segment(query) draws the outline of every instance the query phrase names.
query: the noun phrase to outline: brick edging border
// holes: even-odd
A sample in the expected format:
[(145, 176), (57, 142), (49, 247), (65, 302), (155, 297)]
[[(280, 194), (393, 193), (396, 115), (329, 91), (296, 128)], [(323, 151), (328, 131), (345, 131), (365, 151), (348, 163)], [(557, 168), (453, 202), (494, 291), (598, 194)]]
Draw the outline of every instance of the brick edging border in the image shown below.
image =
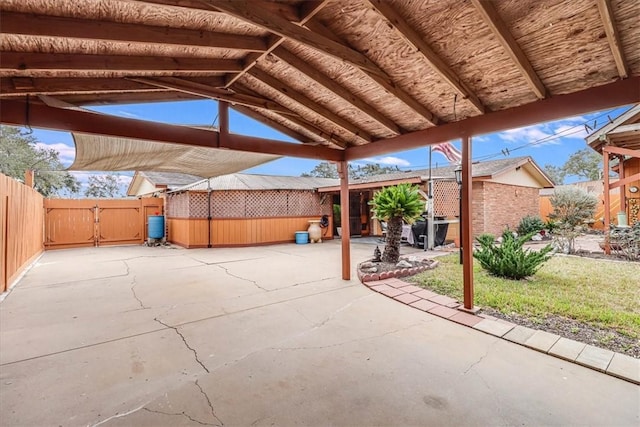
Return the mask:
[(357, 267), (357, 274), (361, 283), (378, 281), (393, 278), (397, 278), (415, 275), (424, 271), (435, 268), (439, 265), (439, 261), (431, 259), (429, 264), (424, 264), (419, 266), (408, 268), (401, 268), (389, 271), (378, 273), (363, 273), (360, 269), (360, 265), (363, 263), (359, 263)]

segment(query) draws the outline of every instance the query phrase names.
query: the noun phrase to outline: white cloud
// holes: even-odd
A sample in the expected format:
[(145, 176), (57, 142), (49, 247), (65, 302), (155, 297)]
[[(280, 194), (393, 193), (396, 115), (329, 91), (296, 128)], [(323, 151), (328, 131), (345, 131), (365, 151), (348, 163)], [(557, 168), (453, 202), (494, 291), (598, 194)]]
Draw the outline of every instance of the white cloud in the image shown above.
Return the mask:
[(387, 156), (383, 157), (375, 158), (370, 158), (362, 159), (368, 162), (374, 163), (378, 163), (384, 165), (389, 165), (403, 167), (411, 166), (410, 162), (404, 159), (392, 156)]
[(62, 163), (66, 163), (71, 164), (75, 158), (75, 147), (67, 145), (63, 143), (57, 143), (47, 144), (39, 142), (35, 144), (36, 148), (43, 149), (53, 149), (59, 153), (59, 157)]
[[(538, 125), (536, 126), (522, 127), (508, 130), (499, 134), (499, 137), (505, 141), (523, 143), (527, 143), (544, 140), (551, 138), (553, 134), (545, 131), (545, 125)], [(555, 141), (548, 141), (551, 143)]]

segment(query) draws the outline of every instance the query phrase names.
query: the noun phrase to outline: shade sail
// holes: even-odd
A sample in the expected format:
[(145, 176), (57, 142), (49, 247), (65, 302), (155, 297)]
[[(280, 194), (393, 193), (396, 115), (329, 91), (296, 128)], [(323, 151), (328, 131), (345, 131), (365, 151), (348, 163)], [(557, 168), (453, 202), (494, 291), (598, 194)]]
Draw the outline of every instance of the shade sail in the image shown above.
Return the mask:
[(147, 171), (187, 173), (204, 177), (211, 177), (238, 172), (280, 158), (280, 156), (265, 154), (244, 152), (232, 150), (190, 146), (146, 140), (113, 137), (91, 134), (73, 133), (73, 137), (76, 148), (76, 157), (74, 163), (67, 169), (75, 171), (127, 171), (142, 170)]

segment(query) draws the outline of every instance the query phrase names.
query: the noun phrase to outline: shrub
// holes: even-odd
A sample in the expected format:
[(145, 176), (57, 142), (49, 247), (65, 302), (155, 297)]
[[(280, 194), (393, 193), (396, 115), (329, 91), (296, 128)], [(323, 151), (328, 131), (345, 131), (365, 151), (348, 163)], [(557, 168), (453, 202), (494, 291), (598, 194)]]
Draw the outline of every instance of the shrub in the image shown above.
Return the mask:
[(595, 196), (577, 187), (569, 187), (556, 190), (550, 200), (553, 210), (549, 217), (566, 227), (574, 227), (582, 224), (593, 217), (598, 201)]
[(519, 280), (532, 275), (551, 257), (550, 253), (553, 249), (552, 245), (547, 245), (539, 251), (532, 251), (528, 249), (523, 249), (523, 245), (529, 240), (534, 233), (532, 233), (519, 237), (515, 237), (511, 231), (507, 230), (502, 235), (502, 244), (499, 245), (485, 237), (476, 239), (481, 246), (473, 255), (480, 263), (483, 268), (493, 275), (510, 279)]
[(573, 253), (575, 246), (575, 238), (582, 233), (581, 225), (586, 221), (592, 218), (598, 202), (595, 196), (577, 187), (568, 187), (566, 188), (557, 190), (550, 199), (553, 211), (549, 216), (551, 219), (556, 221), (557, 229), (554, 239), (556, 247), (566, 253)]
[(517, 233), (520, 235), (535, 234), (539, 232), (545, 228), (545, 224), (540, 217), (536, 216), (531, 216), (529, 215), (522, 218), (517, 228)]

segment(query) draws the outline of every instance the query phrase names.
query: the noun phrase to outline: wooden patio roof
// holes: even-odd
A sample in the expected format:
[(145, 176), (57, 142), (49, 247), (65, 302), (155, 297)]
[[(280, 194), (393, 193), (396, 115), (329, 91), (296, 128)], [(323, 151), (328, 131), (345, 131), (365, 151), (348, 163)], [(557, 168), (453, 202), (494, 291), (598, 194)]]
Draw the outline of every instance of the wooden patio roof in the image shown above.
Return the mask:
[[(640, 2), (620, 0), (429, 0), (253, 1), (229, 0), (0, 0), (0, 97), (2, 122), (125, 137), (163, 140), (173, 142), (331, 160), (348, 160), (529, 124), (640, 101)], [(45, 104), (37, 96), (44, 94), (75, 105), (88, 105), (209, 98), (229, 103), (231, 107), (294, 138), (304, 144), (286, 144), (232, 135), (211, 141), (211, 133), (100, 115)]]

